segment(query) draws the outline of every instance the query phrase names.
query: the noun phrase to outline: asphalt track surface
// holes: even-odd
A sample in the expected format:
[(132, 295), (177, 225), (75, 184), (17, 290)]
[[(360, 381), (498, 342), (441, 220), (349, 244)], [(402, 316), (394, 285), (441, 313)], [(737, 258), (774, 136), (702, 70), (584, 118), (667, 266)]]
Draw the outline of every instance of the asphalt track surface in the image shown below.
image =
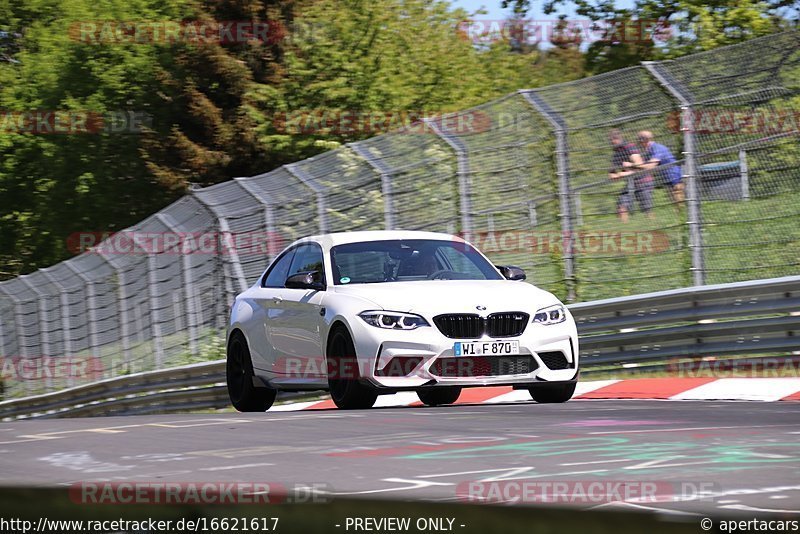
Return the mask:
[[(448, 502), (463, 502), (469, 482), (499, 482), (510, 504), (539, 504), (507, 490), (524, 482), (569, 483), (569, 494), (559, 504), (581, 508), (645, 510), (681, 514), (727, 514), (800, 513), (800, 407), (797, 403), (575, 400), (558, 406), (524, 403), (438, 407), (377, 408), (359, 411), (330, 410), (252, 414), (227, 413), (17, 421), (0, 424), (0, 481), (4, 485), (67, 486), (86, 481), (274, 482), (293, 489), (297, 485), (314, 485), (321, 491), (343, 496)], [(655, 483), (660, 497), (645, 501), (584, 498), (576, 488), (593, 481)]]

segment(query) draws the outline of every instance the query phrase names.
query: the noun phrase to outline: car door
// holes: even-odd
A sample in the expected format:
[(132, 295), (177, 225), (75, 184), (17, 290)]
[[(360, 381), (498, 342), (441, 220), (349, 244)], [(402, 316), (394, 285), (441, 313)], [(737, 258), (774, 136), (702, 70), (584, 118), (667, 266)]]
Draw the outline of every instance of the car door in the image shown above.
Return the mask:
[(255, 322), (258, 326), (249, 332), (250, 349), (254, 368), (277, 374), (281, 369), (279, 365), (278, 356), (272, 342), (270, 332), (270, 324), (283, 310), (279, 307), (281, 296), (279, 292), (284, 288), (284, 284), (289, 272), (296, 248), (287, 251), (274, 261), (262, 279), (253, 299), (254, 309), (259, 318)]
[[(327, 377), (324, 368), (324, 354), (321, 330), (322, 317), (320, 312), (325, 294), (324, 290), (284, 288), (275, 290), (276, 299), (269, 323), (269, 332), (271, 343), (280, 362), (278, 370), (284, 370), (289, 378), (317, 380)], [(317, 271), (317, 281), (324, 283), (323, 251), (317, 243), (307, 243), (297, 247), (287, 277), (300, 273)]]

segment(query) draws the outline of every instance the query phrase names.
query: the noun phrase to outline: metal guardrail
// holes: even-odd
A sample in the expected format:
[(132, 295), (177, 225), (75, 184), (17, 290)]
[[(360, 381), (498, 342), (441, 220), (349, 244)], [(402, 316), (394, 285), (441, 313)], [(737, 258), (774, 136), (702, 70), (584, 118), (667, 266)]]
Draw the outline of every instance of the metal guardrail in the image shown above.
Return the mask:
[[(787, 355), (800, 348), (800, 275), (781, 278), (688, 288), (575, 304), (569, 307), (577, 322), (581, 341), (582, 368), (590, 371), (595, 367), (629, 364), (651, 369), (663, 368), (670, 359), (715, 355), (718, 359), (741, 354), (783, 353)], [(0, 418), (50, 417), (162, 413), (201, 409), (223, 408), (229, 404), (225, 383), (225, 360), (209, 362), (118, 377), (46, 394), (0, 402)]]
[(174, 368), (133, 374), (104, 380), (55, 392), (0, 402), (0, 417), (4, 418), (37, 415), (83, 416), (165, 412), (209, 408), (221, 408), (227, 406), (229, 402), (225, 386), (225, 360), (219, 360), (206, 363), (193, 364)]
[(737, 354), (773, 353), (800, 349), (800, 303), (800, 275), (781, 278), (687, 288), (597, 301), (572, 305), (570, 309), (575, 317), (581, 337), (580, 346), (583, 365), (615, 364), (707, 355), (727, 356)]

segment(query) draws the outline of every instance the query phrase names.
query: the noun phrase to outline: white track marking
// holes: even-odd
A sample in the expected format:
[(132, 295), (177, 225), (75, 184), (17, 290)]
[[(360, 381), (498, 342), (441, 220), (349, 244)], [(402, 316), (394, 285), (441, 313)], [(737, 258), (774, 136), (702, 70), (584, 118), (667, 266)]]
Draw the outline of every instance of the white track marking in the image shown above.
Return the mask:
[(603, 431), (589, 432), (588, 435), (628, 434), (629, 433), (646, 433), (669, 432), (691, 431), (702, 430), (742, 429), (765, 428), (788, 427), (793, 427), (796, 425), (738, 425), (736, 426), (723, 426), (701, 427), (668, 428), (666, 429), (659, 428), (653, 429), (628, 430), (610, 431)]
[(676, 515), (687, 516), (701, 516), (702, 514), (654, 507), (622, 501), (613, 501), (615, 502), (605, 503), (589, 508), (590, 509), (596, 509), (608, 506), (621, 506), (654, 512)]
[(293, 411), (304, 410), (310, 407), (318, 404), (324, 401), (314, 400), (316, 401), (299, 402), (295, 403), (291, 403), (274, 406), (270, 408), (269, 412), (280, 412)]
[(800, 509), (791, 510), (783, 509), (775, 509), (755, 507), (744, 504), (734, 504), (732, 505), (728, 505), (722, 506), (719, 508), (752, 512), (767, 512), (771, 513), (796, 514), (800, 514)]
[(270, 463), (253, 463), (249, 464), (245, 464), (230, 466), (208, 467), (203, 468), (199, 468), (200, 471), (211, 471), (209, 472), (248, 468), (257, 467), (273, 466), (276, 464)]
[(362, 495), (401, 491), (412, 490), (435, 486), (451, 486), (455, 483), (444, 483), (422, 480), (395, 478), (387, 478), (381, 480), (385, 482), (408, 484), (403, 486), (373, 490), (367, 490), (351, 492), (331, 492), (331, 494), (340, 496), (347, 495)]
[(416, 393), (412, 391), (404, 391), (391, 395), (383, 395), (379, 396), (374, 406), (375, 407), (395, 407), (406, 406), (419, 401), (419, 399)]
[(729, 399), (759, 401), (776, 401), (800, 391), (800, 378), (728, 378), (716, 380), (672, 396), (669, 400), (712, 400)]
[(492, 404), (524, 401), (533, 402), (529, 392), (526, 390), (514, 390), (508, 393), (502, 394), (484, 401), (485, 403)]
[(620, 380), (598, 380), (596, 381), (592, 381), (580, 382), (580, 380), (576, 386), (575, 393), (573, 397), (578, 397), (581, 395), (586, 394), (610, 385), (620, 382)]
[(557, 465), (562, 466), (569, 467), (574, 466), (582, 466), (587, 465), (602, 464), (622, 462), (629, 462), (634, 460), (629, 459), (625, 459), (607, 460), (593, 461), (570, 463), (561, 463)]

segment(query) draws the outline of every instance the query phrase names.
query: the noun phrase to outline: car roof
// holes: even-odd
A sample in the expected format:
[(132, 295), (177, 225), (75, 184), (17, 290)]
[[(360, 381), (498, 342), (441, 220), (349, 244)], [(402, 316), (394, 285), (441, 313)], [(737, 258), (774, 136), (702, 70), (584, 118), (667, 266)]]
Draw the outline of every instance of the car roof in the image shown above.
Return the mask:
[(460, 237), (444, 233), (421, 231), (391, 230), (382, 230), (378, 231), (358, 231), (333, 233), (310, 236), (299, 240), (294, 243), (313, 241), (321, 244), (324, 249), (343, 244), (361, 242), (406, 239), (421, 239), (455, 241), (464, 241)]

